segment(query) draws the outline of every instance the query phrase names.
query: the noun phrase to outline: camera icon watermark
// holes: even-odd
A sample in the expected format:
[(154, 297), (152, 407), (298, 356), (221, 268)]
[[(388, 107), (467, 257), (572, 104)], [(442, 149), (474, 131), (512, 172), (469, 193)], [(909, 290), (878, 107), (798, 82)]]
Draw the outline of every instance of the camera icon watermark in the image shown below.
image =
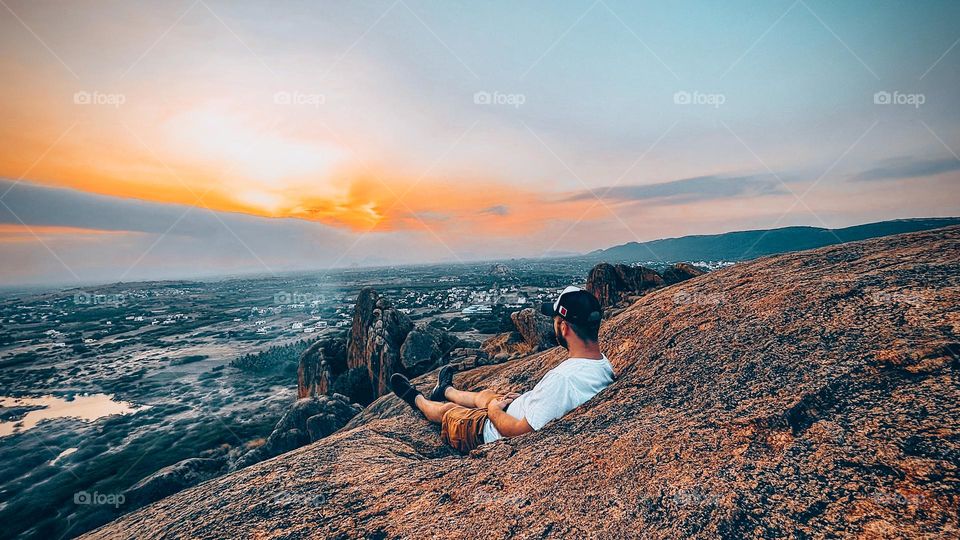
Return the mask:
[(478, 91), (473, 94), (473, 102), (477, 105), (499, 105), (512, 106), (517, 109), (527, 102), (525, 94), (519, 93), (502, 93), (498, 91), (489, 92), (485, 91)]
[(104, 93), (97, 91), (90, 92), (88, 91), (78, 91), (73, 94), (73, 100), (74, 104), (84, 106), (88, 105), (105, 106), (111, 106), (118, 108), (126, 102), (126, 98), (125, 94), (119, 93)]
[(674, 294), (673, 299), (675, 305), (718, 305), (723, 302), (723, 293), (710, 293), (694, 292), (680, 291)]
[(673, 93), (673, 102), (677, 105), (687, 105), (710, 106), (716, 109), (725, 104), (726, 100), (725, 94), (719, 93), (704, 93), (697, 91), (690, 92), (682, 90)]
[(324, 94), (314, 93), (304, 93), (296, 90), (292, 91), (282, 90), (273, 94), (273, 104), (285, 106), (310, 106), (317, 108), (326, 103), (326, 98)]
[(919, 93), (902, 93), (898, 91), (888, 92), (890, 91), (879, 91), (874, 93), (873, 100), (874, 104), (879, 105), (901, 105), (912, 106), (917, 109), (926, 102), (925, 94)]
[(96, 491), (92, 492), (83, 491), (79, 491), (74, 493), (73, 499), (75, 504), (80, 505), (103, 505), (114, 506), (114, 508), (118, 508), (125, 503), (125, 496), (121, 493), (100, 493)]

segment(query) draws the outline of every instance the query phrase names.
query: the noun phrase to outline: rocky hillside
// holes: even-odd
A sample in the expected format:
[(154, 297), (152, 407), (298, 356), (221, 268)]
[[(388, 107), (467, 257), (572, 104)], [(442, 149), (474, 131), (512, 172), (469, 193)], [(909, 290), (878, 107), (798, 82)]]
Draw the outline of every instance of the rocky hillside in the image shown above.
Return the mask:
[[(381, 538), (634, 537), (704, 538), (856, 536), (870, 538), (957, 537), (960, 484), (960, 228), (954, 227), (760, 259), (649, 292), (604, 325), (600, 340), (618, 375), (617, 381), (591, 401), (534, 434), (486, 445), (463, 458), (440, 444), (436, 429), (389, 395), (375, 401), (338, 433), (312, 444), (189, 489), (134, 512), (94, 532), (91, 537)], [(553, 349), (515, 360), (458, 373), (455, 383), (466, 388), (528, 389), (564, 355)], [(416, 379), (426, 389), (431, 374)]]

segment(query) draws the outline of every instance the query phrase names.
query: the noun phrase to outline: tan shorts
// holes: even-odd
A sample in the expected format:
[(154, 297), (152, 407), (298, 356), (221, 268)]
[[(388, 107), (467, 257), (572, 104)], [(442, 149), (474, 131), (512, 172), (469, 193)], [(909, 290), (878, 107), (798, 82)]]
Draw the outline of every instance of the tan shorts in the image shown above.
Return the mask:
[(482, 434), (484, 423), (489, 417), (486, 409), (462, 407), (458, 405), (445, 412), (442, 418), (441, 429), (441, 439), (455, 449), (465, 454), (483, 443)]

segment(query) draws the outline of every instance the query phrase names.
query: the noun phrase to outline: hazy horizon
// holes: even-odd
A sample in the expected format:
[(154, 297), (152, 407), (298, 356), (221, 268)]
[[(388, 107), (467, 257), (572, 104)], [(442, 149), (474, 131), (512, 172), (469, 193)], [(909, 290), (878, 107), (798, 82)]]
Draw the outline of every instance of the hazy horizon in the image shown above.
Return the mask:
[[(489, 264), (514, 261), (543, 261), (567, 259), (588, 258), (592, 252), (627, 245), (636, 241), (629, 241), (622, 244), (604, 246), (584, 252), (554, 253), (544, 254), (538, 257), (522, 257), (487, 258), (463, 260), (441, 260), (426, 262), (418, 262), (383, 264), (342, 263), (335, 267), (310, 267), (281, 270), (273, 273), (255, 270), (236, 272), (225, 271), (218, 273), (183, 275), (158, 275), (152, 278), (138, 279), (129, 279), (125, 281), (109, 281), (67, 282), (59, 283), (31, 282), (0, 284), (0, 292), (16, 292), (25, 291), (42, 293), (86, 287), (100, 287), (134, 283), (191, 281), (202, 282), (218, 282), (233, 279), (263, 279), (285, 277), (316, 273), (328, 273), (353, 270), (368, 270), (380, 268), (428, 267), (440, 265), (466, 265)], [(719, 231), (700, 235), (688, 235), (677, 237), (666, 237), (644, 240), (643, 243), (697, 236), (712, 236), (733, 233), (782, 229), (792, 227), (822, 228), (815, 225), (804, 225), (800, 224), (768, 229), (754, 229)], [(915, 216), (878, 222), (858, 223), (848, 226), (853, 227), (900, 220), (904, 221), (934, 219), (960, 219), (960, 216)], [(660, 261), (658, 262), (698, 262), (697, 261)], [(846, 227), (835, 227), (828, 230), (842, 229)]]

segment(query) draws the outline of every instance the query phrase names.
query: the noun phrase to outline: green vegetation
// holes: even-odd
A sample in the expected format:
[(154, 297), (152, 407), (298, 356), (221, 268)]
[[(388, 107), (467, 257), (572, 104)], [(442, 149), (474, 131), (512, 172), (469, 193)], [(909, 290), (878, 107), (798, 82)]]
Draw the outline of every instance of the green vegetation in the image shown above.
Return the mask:
[(297, 363), (300, 356), (313, 342), (305, 339), (290, 344), (274, 346), (254, 354), (246, 354), (231, 361), (230, 365), (243, 371), (262, 373), (266, 372), (275, 373), (296, 373)]

